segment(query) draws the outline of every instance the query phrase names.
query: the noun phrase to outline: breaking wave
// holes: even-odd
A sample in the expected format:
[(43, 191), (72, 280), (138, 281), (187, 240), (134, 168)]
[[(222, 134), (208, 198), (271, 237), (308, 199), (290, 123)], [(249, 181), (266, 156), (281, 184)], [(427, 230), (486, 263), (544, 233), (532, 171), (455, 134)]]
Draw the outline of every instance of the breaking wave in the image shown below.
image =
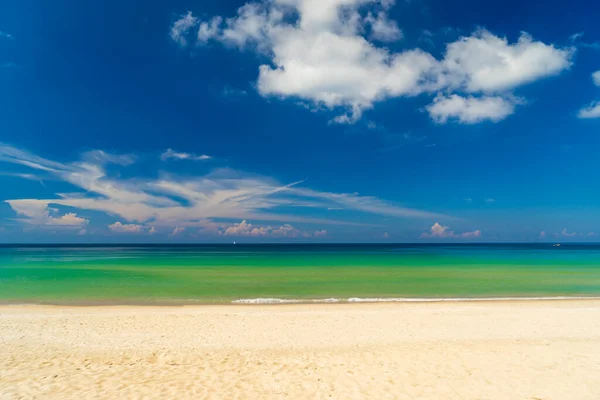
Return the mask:
[(333, 303), (423, 303), (446, 302), (471, 302), (494, 301), (539, 301), (568, 300), (598, 300), (600, 297), (564, 296), (558, 296), (554, 297), (501, 297), (479, 298), (361, 298), (355, 297), (344, 299), (339, 298), (317, 299), (290, 299), (268, 298), (240, 299), (232, 301), (233, 304), (310, 304)]

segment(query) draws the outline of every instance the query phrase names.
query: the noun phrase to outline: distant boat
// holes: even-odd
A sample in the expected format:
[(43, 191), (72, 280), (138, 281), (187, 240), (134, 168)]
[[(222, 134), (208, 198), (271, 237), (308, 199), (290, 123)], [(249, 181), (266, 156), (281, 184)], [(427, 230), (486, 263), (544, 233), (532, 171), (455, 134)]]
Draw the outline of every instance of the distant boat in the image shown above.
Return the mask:
[(553, 247), (559, 247), (562, 245), (560, 244), (557, 244), (553, 245)]

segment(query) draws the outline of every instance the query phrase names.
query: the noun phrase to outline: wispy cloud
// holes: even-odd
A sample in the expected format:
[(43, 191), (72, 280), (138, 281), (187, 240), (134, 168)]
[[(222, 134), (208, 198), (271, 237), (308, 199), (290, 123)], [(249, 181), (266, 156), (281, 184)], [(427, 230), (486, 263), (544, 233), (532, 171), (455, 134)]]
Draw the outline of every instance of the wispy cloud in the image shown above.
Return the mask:
[[(0, 144), (0, 162), (8, 162), (49, 175), (54, 179), (71, 184), (75, 189), (73, 193), (57, 193), (54, 198), (34, 199), (15, 199), (6, 201), (22, 217), (22, 221), (32, 224), (45, 224), (51, 214), (51, 204), (75, 209), (99, 211), (124, 221), (113, 224), (116, 230), (138, 229), (133, 227), (125, 228), (124, 225), (141, 225), (146, 231), (153, 227), (183, 228), (194, 227), (217, 233), (225, 220), (277, 221), (282, 223), (335, 224), (360, 225), (352, 220), (326, 219), (314, 216), (331, 208), (341, 208), (353, 212), (403, 218), (443, 218), (441, 214), (396, 205), (372, 196), (363, 196), (356, 194), (323, 192), (300, 186), (302, 181), (289, 184), (282, 184), (271, 178), (228, 169), (217, 169), (205, 175), (194, 177), (184, 177), (163, 173), (158, 178), (134, 177), (125, 179), (107, 174), (107, 163), (124, 167), (135, 161), (135, 157), (128, 155), (113, 155), (103, 152), (87, 152), (78, 162), (64, 163), (50, 160), (11, 146)], [(289, 213), (290, 207), (301, 207), (305, 210), (300, 213)]]
[(574, 34), (570, 36), (570, 40), (576, 47), (583, 48), (587, 48), (595, 50), (600, 50), (600, 42), (596, 41), (597, 42), (586, 42), (581, 39), (585, 36), (584, 32), (580, 32)]
[(180, 16), (173, 24), (170, 31), (170, 35), (171, 39), (183, 47), (187, 45), (188, 40), (186, 37), (189, 33), (192, 28), (197, 25), (198, 21), (192, 14), (191, 12), (187, 12), (187, 13)]
[(477, 238), (482, 236), (482, 232), (480, 230), (476, 230), (471, 232), (465, 232), (458, 235), (447, 226), (444, 226), (437, 222), (430, 228), (430, 231), (422, 234), (420, 238), (461, 238), (465, 239), (472, 238)]
[(169, 236), (177, 236), (181, 234), (185, 231), (185, 228), (183, 227), (175, 227), (173, 231)]
[(171, 149), (169, 149), (160, 156), (163, 161), (172, 160), (178, 160), (201, 161), (205, 161), (210, 160), (214, 157), (207, 155), (197, 155), (192, 153), (178, 152)]
[(222, 94), (226, 97), (234, 97), (247, 96), (248, 92), (245, 90), (237, 88), (228, 85), (224, 87)]
[(0, 32), (0, 38), (10, 39), (14, 39), (14, 38), (11, 34), (1, 31)]

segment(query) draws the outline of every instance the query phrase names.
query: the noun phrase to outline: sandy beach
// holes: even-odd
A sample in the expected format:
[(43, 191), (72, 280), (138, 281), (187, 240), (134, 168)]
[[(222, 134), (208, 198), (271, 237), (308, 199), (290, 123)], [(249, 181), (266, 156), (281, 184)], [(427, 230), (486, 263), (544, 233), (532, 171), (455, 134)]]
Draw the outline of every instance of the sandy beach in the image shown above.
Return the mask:
[(85, 307), (10, 305), (0, 307), (0, 399), (188, 398), (241, 399), (315, 398), (320, 399), (544, 399), (599, 399), (600, 392), (600, 300), (579, 300), (575, 301), (557, 301), (304, 305), (254, 306), (202, 306), (176, 307), (110, 306)]

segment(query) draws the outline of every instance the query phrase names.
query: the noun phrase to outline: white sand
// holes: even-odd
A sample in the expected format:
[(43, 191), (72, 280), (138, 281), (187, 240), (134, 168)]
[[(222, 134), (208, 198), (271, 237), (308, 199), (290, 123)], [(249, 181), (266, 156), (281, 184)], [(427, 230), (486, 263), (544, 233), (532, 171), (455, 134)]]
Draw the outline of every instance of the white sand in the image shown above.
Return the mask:
[(600, 400), (600, 300), (581, 301), (470, 303), (255, 306), (163, 307), (92, 307), (0, 306), (0, 399), (42, 398), (61, 399), (120, 398), (311, 399), (343, 399), (362, 398), (385, 399), (570, 399)]

